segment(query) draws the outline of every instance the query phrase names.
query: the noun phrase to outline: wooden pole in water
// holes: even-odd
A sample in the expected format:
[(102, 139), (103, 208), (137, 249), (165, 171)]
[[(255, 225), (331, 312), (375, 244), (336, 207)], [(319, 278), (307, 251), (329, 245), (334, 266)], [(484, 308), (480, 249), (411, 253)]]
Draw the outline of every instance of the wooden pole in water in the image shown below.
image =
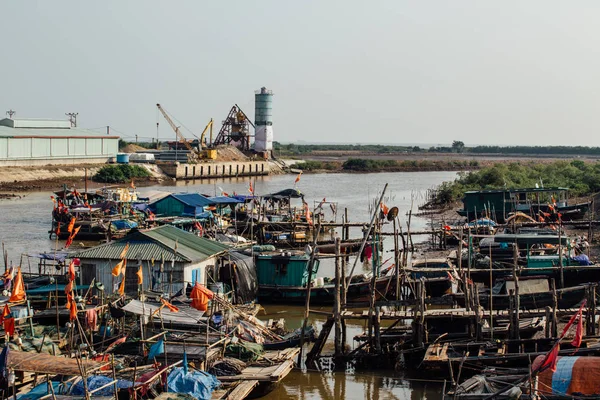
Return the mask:
[(394, 255), (395, 277), (395, 284), (396, 300), (400, 300), (400, 275), (399, 273), (400, 267), (399, 246), (398, 231), (396, 223), (397, 217), (393, 218), (394, 242)]
[(562, 225), (559, 221), (559, 229), (558, 236), (559, 240), (558, 249), (559, 257), (560, 279), (560, 288), (564, 288), (564, 273), (563, 260), (562, 233)]
[(489, 289), (490, 287), (489, 298), (490, 320), (490, 337), (492, 341), (494, 339), (493, 328), (493, 283), (492, 264), (493, 266), (492, 257), (491, 246), (489, 246)]
[(382, 202), (386, 191), (388, 186), (387, 182), (383, 189), (377, 205), (374, 209), (369, 226), (368, 230), (364, 234), (363, 240), (361, 246), (355, 259), (352, 268), (348, 277), (348, 285), (351, 280), (353, 276), (354, 271), (358, 261), (364, 249), (370, 233), (373, 227), (376, 218), (379, 213), (379, 209), (378, 205)]
[(298, 355), (298, 366), (301, 366), (303, 354), (304, 334), (308, 321), (310, 309), (310, 300), (312, 284), (312, 277), (318, 238), (321, 228), (320, 222), (317, 227), (316, 233), (313, 238), (313, 243), (308, 268), (308, 275), (306, 292), (305, 307), (304, 316), (300, 336), (300, 351)]
[(514, 339), (520, 339), (519, 318), (520, 320), (520, 305), (519, 282), (519, 278), (517, 274), (518, 262), (518, 246), (516, 242), (513, 248), (513, 276), (515, 288), (514, 291), (515, 300), (514, 301), (514, 314), (512, 324), (514, 331)]
[(341, 341), (342, 330), (341, 327), (341, 289), (342, 278), (341, 267), (341, 241), (338, 236), (335, 241), (335, 282), (334, 305), (333, 311), (335, 324), (334, 337), (335, 358), (341, 356), (343, 352)]

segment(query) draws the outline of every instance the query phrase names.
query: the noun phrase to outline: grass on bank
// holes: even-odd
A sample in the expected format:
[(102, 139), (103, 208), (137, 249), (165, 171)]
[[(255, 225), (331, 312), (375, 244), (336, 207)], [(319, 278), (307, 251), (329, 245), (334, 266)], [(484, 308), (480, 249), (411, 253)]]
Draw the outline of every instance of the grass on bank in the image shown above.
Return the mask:
[(586, 196), (600, 191), (600, 162), (586, 163), (580, 160), (558, 161), (550, 163), (498, 163), (492, 166), (483, 168), (477, 171), (459, 173), (459, 177), (452, 182), (444, 182), (438, 189), (438, 203), (447, 204), (461, 199), (465, 191), (475, 190), (511, 188), (533, 188), (537, 184), (541, 187), (566, 187), (570, 189), (570, 194), (576, 196)]
[(107, 165), (102, 167), (92, 178), (92, 181), (104, 183), (123, 183), (128, 182), (135, 178), (147, 178), (151, 176), (149, 172), (144, 168), (138, 165), (121, 164), (117, 165)]

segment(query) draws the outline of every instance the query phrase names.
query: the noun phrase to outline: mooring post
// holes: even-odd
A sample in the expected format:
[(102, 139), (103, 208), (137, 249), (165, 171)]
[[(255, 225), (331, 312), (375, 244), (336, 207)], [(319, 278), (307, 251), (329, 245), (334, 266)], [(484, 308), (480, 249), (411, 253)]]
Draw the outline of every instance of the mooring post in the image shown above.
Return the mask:
[(551, 278), (552, 301), (553, 299), (552, 314), (552, 337), (556, 338), (557, 337), (558, 337), (557, 315), (558, 301), (555, 280)]
[(335, 241), (335, 282), (334, 305), (333, 313), (335, 322), (334, 341), (335, 357), (337, 358), (343, 354), (343, 350), (341, 342), (341, 338), (342, 334), (341, 330), (341, 289), (342, 283), (341, 260), (341, 240), (338, 236)]

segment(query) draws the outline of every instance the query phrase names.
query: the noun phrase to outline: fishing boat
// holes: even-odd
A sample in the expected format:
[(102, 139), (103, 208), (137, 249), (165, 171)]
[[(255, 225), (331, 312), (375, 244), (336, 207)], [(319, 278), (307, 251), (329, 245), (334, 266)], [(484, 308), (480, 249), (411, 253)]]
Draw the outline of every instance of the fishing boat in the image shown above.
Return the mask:
[(464, 193), (462, 210), (458, 210), (458, 214), (467, 218), (490, 217), (500, 223), (505, 222), (510, 213), (521, 212), (535, 217), (540, 213), (559, 216), (564, 221), (574, 221), (582, 219), (589, 210), (590, 203), (568, 204), (568, 188), (556, 187), (554, 188), (528, 188), (468, 191)]
[[(283, 252), (271, 252), (256, 254), (255, 259), (258, 281), (258, 301), (265, 303), (303, 303), (306, 299), (308, 282), (311, 281), (311, 304), (333, 304), (335, 293), (335, 280), (317, 276), (320, 261), (315, 259), (311, 274), (309, 279), (309, 270), (310, 256), (303, 252)], [(347, 303), (369, 301), (371, 293), (371, 278), (367, 275), (359, 275), (352, 278), (352, 282), (348, 285), (347, 294)], [(394, 276), (383, 276), (376, 279), (376, 299), (380, 298), (393, 288)]]

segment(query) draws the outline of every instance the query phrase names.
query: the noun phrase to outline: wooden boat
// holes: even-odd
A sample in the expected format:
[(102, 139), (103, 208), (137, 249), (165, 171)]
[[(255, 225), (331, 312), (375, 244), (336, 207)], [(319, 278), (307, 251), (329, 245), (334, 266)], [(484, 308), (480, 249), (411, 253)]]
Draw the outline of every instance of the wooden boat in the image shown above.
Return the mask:
[[(308, 282), (309, 282), (308, 272), (310, 256), (303, 252), (272, 252), (255, 255), (255, 259), (258, 281), (258, 300), (262, 303), (305, 303)], [(310, 279), (313, 283), (311, 289), (311, 303), (316, 304), (333, 304), (335, 292), (335, 283), (333, 279), (317, 278), (317, 274), (319, 266), (319, 260), (315, 260), (312, 273)], [(370, 297), (371, 280), (368, 276), (360, 275), (353, 278), (347, 289), (347, 302), (369, 301)], [(394, 286), (393, 276), (385, 276), (376, 278), (376, 299), (380, 298), (390, 291)]]
[[(553, 306), (553, 295), (550, 290), (550, 286), (548, 278), (544, 276), (531, 276), (519, 278), (519, 296), (521, 309), (539, 309), (549, 306)], [(495, 310), (505, 310), (510, 308), (511, 296), (510, 291), (515, 289), (515, 281), (510, 277), (499, 278), (492, 289), (491, 302), (489, 288), (479, 292), (479, 303), (484, 309), (489, 309), (491, 304)], [(558, 307), (561, 309), (571, 308), (581, 302), (586, 297), (586, 285), (580, 285), (556, 290), (558, 303)], [(463, 292), (446, 295), (451, 298), (461, 306), (465, 306), (465, 297)]]

